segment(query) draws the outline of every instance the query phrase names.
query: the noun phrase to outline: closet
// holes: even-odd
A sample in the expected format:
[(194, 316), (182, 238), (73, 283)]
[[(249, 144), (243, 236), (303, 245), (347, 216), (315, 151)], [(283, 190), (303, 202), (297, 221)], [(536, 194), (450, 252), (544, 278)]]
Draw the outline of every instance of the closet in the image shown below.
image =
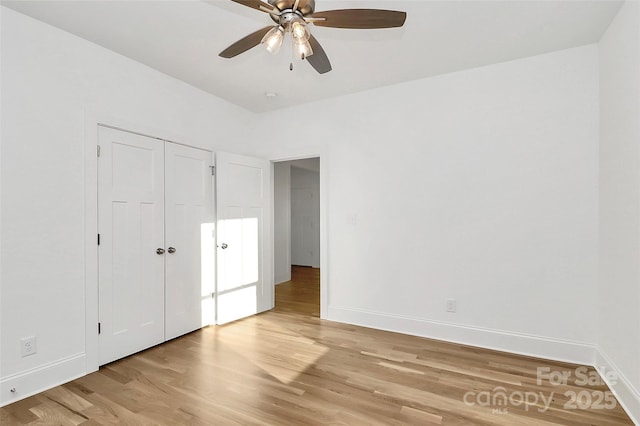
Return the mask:
[(104, 126), (98, 126), (98, 235), (99, 361), (102, 365), (215, 322), (215, 222), (213, 206), (213, 156), (212, 152)]

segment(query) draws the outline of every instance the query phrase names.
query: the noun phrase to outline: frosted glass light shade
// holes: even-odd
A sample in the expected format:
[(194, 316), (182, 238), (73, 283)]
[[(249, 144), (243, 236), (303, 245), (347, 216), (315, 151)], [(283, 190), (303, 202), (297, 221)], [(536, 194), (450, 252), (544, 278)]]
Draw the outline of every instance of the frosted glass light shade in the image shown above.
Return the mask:
[(296, 43), (301, 43), (305, 41), (308, 41), (310, 37), (310, 33), (305, 22), (303, 21), (294, 21), (291, 25), (291, 33), (293, 38)]
[(313, 55), (313, 51), (311, 46), (309, 42), (308, 41), (304, 41), (299, 43), (295, 42), (295, 48), (297, 53), (299, 57), (303, 59), (312, 55)]
[(276, 26), (268, 31), (263, 38), (261, 42), (265, 47), (268, 52), (275, 54), (279, 51), (283, 43), (284, 37), (285, 32), (283, 26)]

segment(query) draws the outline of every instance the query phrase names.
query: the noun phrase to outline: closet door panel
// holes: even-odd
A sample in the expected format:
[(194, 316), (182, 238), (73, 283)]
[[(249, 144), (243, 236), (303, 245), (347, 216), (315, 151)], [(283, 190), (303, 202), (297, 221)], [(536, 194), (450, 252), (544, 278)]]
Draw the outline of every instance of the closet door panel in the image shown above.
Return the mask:
[(164, 340), (164, 255), (156, 252), (164, 247), (164, 142), (155, 139), (100, 126), (99, 131), (100, 156), (98, 163), (98, 227), (100, 236), (99, 253), (99, 360), (102, 365), (160, 343)]
[(229, 153), (216, 152), (217, 177), (216, 182), (217, 234), (217, 324), (223, 324), (274, 308), (274, 290), (272, 268), (273, 241), (271, 235), (271, 164), (267, 160), (237, 155)]
[(211, 152), (167, 142), (165, 148), (165, 181), (166, 197), (165, 201), (166, 223), (166, 294), (165, 309), (166, 339), (171, 339), (213, 323), (215, 319), (213, 295), (215, 287), (214, 222), (212, 200), (213, 177), (211, 172), (212, 158)]

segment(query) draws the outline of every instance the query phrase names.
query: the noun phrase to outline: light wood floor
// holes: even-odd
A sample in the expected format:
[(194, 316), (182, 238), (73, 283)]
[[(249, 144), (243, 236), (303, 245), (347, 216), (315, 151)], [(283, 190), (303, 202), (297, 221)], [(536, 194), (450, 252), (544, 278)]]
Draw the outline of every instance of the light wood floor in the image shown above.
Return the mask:
[[(294, 268), (292, 282), (276, 286), (276, 307), (273, 311), (220, 327), (209, 327), (103, 367), (97, 372), (27, 399), (0, 409), (0, 425), (97, 425), (102, 424), (145, 425), (252, 425), (257, 424), (280, 425), (401, 425), (631, 425), (631, 421), (620, 408), (583, 410), (562, 408), (570, 400), (568, 392), (588, 392), (591, 396), (608, 390), (605, 386), (578, 387), (573, 376), (566, 385), (552, 386), (545, 379), (541, 385), (536, 384), (536, 368), (547, 367), (553, 372), (574, 372), (578, 366), (497, 352), (319, 320), (319, 272), (310, 268)], [(544, 402), (529, 406), (521, 404), (521, 395), (552, 397), (548, 411), (542, 412)], [(500, 390), (513, 400), (507, 405), (485, 406), (483, 396), (493, 397)], [(491, 409), (502, 408), (502, 415)]]

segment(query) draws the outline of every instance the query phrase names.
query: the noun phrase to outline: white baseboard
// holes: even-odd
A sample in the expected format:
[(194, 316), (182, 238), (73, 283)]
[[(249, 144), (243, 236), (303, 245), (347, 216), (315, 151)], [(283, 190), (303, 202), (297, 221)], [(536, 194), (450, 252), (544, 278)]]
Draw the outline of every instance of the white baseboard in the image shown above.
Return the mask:
[(0, 407), (7, 405), (70, 381), (85, 375), (85, 353), (80, 353), (38, 367), (33, 369), (8, 376), (0, 379)]
[[(596, 356), (596, 361), (595, 365), (600, 374), (621, 405), (637, 426), (640, 425), (640, 391), (634, 387), (628, 379), (602, 349), (598, 348)], [(614, 372), (615, 380), (610, 380), (606, 373), (610, 373)]]
[(334, 321), (439, 340), (512, 353), (584, 365), (594, 365), (596, 349), (593, 344), (556, 339), (483, 328), (381, 313), (334, 306), (329, 306), (327, 319)]

